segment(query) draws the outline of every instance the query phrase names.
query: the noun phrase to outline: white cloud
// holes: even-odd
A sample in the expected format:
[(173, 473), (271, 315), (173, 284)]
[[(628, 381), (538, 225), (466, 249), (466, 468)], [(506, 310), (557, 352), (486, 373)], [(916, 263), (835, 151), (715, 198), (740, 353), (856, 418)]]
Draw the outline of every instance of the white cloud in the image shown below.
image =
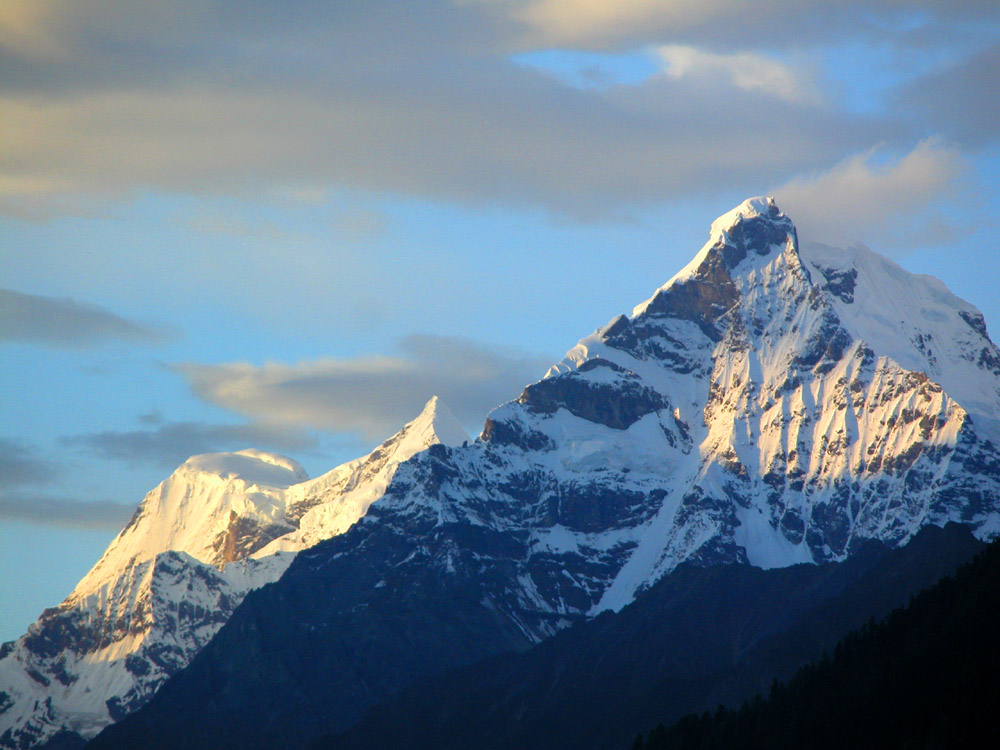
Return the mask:
[[(945, 113), (950, 86), (936, 87), (933, 96), (876, 118), (827, 107), (816, 117), (822, 97), (811, 72), (800, 64), (817, 40), (829, 45), (835, 37), (903, 43), (905, 25), (922, 12), (928, 20), (923, 36), (949, 37), (969, 19), (996, 12), (996, 2), (780, 0), (750, 6), (730, 0), (606, 0), (510, 0), (415, 0), (408, 2), (254, 4), (254, 11), (198, 0), (153, 4), (110, 0), (53, 0), (42, 14), (21, 1), (10, 6), (9, 36), (1, 36), (0, 135), (6, 157), (0, 171), (0, 210), (24, 218), (60, 215), (99, 199), (117, 200), (149, 191), (297, 196), (308, 203), (344, 188), (456, 202), (542, 208), (579, 217), (619, 215), (633, 206), (722, 189), (749, 192), (843, 158), (877, 142), (898, 143), (930, 132), (914, 121), (930, 112), (952, 131), (995, 127), (988, 117)], [(574, 88), (511, 60), (513, 52), (600, 47), (632, 51), (657, 44), (668, 73), (640, 85)], [(975, 93), (989, 82), (991, 56), (978, 64)], [(38, 55), (27, 39), (57, 51)]]
[[(237, 193), (305, 183), (320, 183), (460, 202), (541, 205), (564, 214), (602, 215), (634, 202), (648, 202), (706, 187), (712, 174), (725, 170), (731, 181), (747, 184), (764, 174), (783, 175), (791, 164), (816, 165), (867, 142), (883, 129), (856, 118), (834, 114), (819, 120), (787, 100), (777, 112), (728, 79), (706, 88), (701, 81), (665, 80), (608, 92), (572, 90), (533, 70), (499, 61), (469, 66), (481, 73), (470, 81), (449, 81), (417, 66), (383, 88), (378, 82), (368, 90), (312, 90), (291, 86), (207, 87), (200, 83), (163, 90), (92, 92), (46, 100), (4, 97), (0, 136), (9, 155), (6, 204), (22, 212), (46, 199), (78, 193), (118, 198), (146, 187), (187, 192)], [(755, 160), (748, 170), (743, 157), (763, 151), (782, 152), (777, 159)], [(52, 191), (21, 192), (19, 184), (55, 185)], [(742, 116), (717, 118), (720, 100)], [(423, 88), (421, 98), (412, 97), (409, 87)], [(336, 60), (321, 63), (335, 69)]]
[(655, 48), (655, 52), (664, 64), (664, 74), (675, 79), (690, 77), (705, 80), (720, 76), (739, 89), (773, 96), (793, 103), (812, 104), (822, 103), (823, 97), (818, 87), (811, 78), (803, 74), (801, 66), (797, 69), (776, 59), (755, 53), (718, 54), (683, 45), (664, 45)]
[(550, 362), (539, 357), (486, 346), (459, 338), (415, 334), (400, 341), (400, 354), (349, 359), (324, 359), (291, 365), (274, 363), (257, 366), (241, 362), (219, 365), (187, 364), (177, 366), (197, 396), (213, 404), (265, 423), (359, 434), (368, 440), (385, 439), (418, 414), (428, 398), (437, 394), (465, 425), (478, 426), (492, 407), (517, 397), (524, 385), (540, 378)]
[(849, 157), (828, 171), (794, 179), (772, 191), (781, 207), (796, 223), (801, 238), (820, 242), (843, 243), (879, 239), (890, 244), (915, 241), (919, 234), (913, 224), (914, 220), (925, 222), (929, 240), (940, 240), (943, 223), (940, 210), (950, 203), (965, 168), (958, 150), (935, 140), (926, 140), (917, 145), (910, 153), (894, 161), (886, 161), (877, 149)]

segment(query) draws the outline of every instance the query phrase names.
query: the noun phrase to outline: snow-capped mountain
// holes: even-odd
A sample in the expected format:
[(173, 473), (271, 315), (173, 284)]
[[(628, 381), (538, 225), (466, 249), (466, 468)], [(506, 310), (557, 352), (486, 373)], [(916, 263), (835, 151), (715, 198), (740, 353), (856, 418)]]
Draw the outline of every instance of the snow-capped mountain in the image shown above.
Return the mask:
[(25, 748), (45, 743), (60, 731), (74, 732), (86, 738), (141, 706), (169, 676), (185, 666), (226, 621), (248, 591), (279, 578), (297, 551), (349, 528), (382, 493), (401, 462), (437, 443), (460, 444), (469, 438), (445, 406), (432, 398), (418, 417), (368, 455), (338, 467), (312, 481), (292, 459), (255, 450), (193, 456), (144, 498), (131, 520), (62, 604), (46, 611), (23, 638), (4, 647), (0, 665), (0, 747)]
[[(1000, 352), (987, 336), (982, 314), (930, 277), (917, 276), (868, 250), (800, 249), (795, 227), (770, 199), (750, 199), (713, 223), (709, 240), (692, 261), (648, 300), (581, 341), (545, 378), (490, 414), (480, 441), (446, 454), (424, 454), (405, 466), (378, 506), (379, 516), (402, 510), (528, 534), (517, 580), (508, 593), (527, 611), (554, 616), (617, 609), (683, 560), (747, 562), (764, 568), (844, 558), (859, 538), (902, 544), (926, 523), (964, 522), (984, 538), (1000, 531)], [(426, 479), (435, 461), (448, 466), (444, 482)], [(548, 634), (549, 625), (528, 626), (534, 638)]]
[(990, 340), (981, 314), (932, 279), (915, 275), (865, 249), (800, 248), (794, 225), (769, 198), (746, 201), (713, 223), (708, 242), (687, 266), (642, 304), (581, 341), (547, 376), (489, 415), (479, 440), (458, 447), (433, 446), (400, 465), (378, 502), (351, 528), (299, 554), (278, 584), (251, 593), (212, 642), (146, 707), (100, 736), (96, 747), (123, 747), (155, 737), (154, 746), (280, 747), (300, 744), (321, 731), (340, 732), (390, 693), (423, 676), (537, 642), (576, 620), (621, 607), (680, 564), (744, 563), (766, 568), (843, 559), (868, 538), (900, 547), (925, 525), (960, 522), (985, 539), (1000, 532), (1000, 352)]

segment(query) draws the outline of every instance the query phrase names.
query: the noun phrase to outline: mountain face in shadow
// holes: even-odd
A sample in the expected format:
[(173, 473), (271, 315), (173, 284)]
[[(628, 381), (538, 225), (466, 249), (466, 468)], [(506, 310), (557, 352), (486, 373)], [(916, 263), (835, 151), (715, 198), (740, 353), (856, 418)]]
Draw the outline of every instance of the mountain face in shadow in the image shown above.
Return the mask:
[(906, 603), (910, 597), (952, 571), (984, 548), (963, 526), (951, 525), (943, 529), (928, 526), (904, 548), (893, 550), (872, 541), (845, 562), (764, 570), (738, 565), (703, 567), (683, 564), (617, 614), (608, 613), (563, 632), (524, 653), (504, 655), (415, 684), (379, 706), (348, 733), (315, 743), (314, 748), (403, 747), (417, 749), (586, 747), (591, 748), (627, 748), (636, 734), (689, 712), (713, 710), (720, 704), (735, 706), (822, 654), (851, 630)]
[(636, 750), (779, 750), (808, 747), (820, 750), (850, 748), (965, 748), (990, 746), (997, 734), (996, 708), (1000, 695), (996, 674), (1000, 666), (1000, 639), (995, 625), (1000, 614), (1000, 547), (995, 541), (973, 561), (877, 623), (872, 622), (845, 638), (821, 660), (801, 669), (785, 684), (774, 683), (766, 700), (758, 696), (737, 710), (686, 716), (668, 729), (661, 725), (632, 746)]

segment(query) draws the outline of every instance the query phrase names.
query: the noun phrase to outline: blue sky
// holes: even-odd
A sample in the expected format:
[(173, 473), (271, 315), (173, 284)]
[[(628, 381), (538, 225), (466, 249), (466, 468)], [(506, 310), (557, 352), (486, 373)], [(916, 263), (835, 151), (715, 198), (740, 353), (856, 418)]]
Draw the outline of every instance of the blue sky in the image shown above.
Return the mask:
[(774, 194), (805, 242), (864, 243), (915, 271), (935, 275), (983, 311), (992, 332), (1000, 325), (996, 216), (1000, 216), (1000, 11), (993, 2), (775, 0), (766, 4), (541, 0), (294, 3), (182, 0), (168, 4), (10, 0), (0, 16), (0, 383), (0, 641), (18, 636), (44, 607), (57, 604), (91, 565), (143, 495), (191, 453), (257, 447), (291, 455), (314, 475), (365, 452), (412, 417), (435, 392), (477, 433), (489, 408), (516, 394), (581, 337), (646, 297), (698, 251), (712, 219), (751, 194)]

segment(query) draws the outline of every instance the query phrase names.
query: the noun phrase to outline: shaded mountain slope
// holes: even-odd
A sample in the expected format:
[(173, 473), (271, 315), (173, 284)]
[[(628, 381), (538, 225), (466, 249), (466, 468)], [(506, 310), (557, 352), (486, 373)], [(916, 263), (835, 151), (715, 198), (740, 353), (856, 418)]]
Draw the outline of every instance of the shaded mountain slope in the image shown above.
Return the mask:
[(983, 549), (963, 526), (950, 525), (944, 529), (926, 528), (907, 546), (894, 551), (874, 541), (842, 563), (763, 570), (733, 564), (703, 568), (683, 564), (617, 614), (608, 613), (567, 630), (524, 653), (504, 655), (414, 685), (381, 704), (348, 733), (317, 742), (314, 750), (383, 747), (435, 750), (473, 748), (622, 748), (657, 720), (740, 702), (832, 647), (837, 640), (872, 617), (879, 618)]
[[(411, 526), (402, 533), (385, 525), (365, 524), (299, 555), (281, 582), (250, 593), (237, 612), (183, 673), (167, 683), (145, 708), (101, 733), (88, 747), (171, 748), (230, 747), (299, 747), (325, 730), (347, 728), (367, 708), (417, 678), (447, 668), (476, 661), (499, 651), (527, 648), (531, 643), (508, 614), (491, 605), (489, 597), (497, 582), (462, 572), (473, 568), (475, 555), (505, 541), (486, 531), (455, 525)], [(413, 557), (412, 536), (420, 537), (420, 555), (452, 554), (456, 575), (442, 577), (432, 565), (406, 567), (398, 577), (391, 571)], [(194, 716), (222, 717), (220, 721), (188, 722)], [(350, 553), (359, 547), (366, 551), (365, 557)]]
[(994, 543), (976, 559), (877, 624), (873, 622), (840, 641), (829, 656), (800, 670), (786, 684), (774, 685), (765, 701), (757, 697), (738, 710), (687, 716), (668, 729), (658, 726), (636, 750), (775, 750), (807, 748), (818, 750), (846, 750), (850, 748), (966, 748), (991, 746), (998, 737), (997, 706), (1000, 701), (1000, 639), (996, 626), (1000, 613), (1000, 545)]

